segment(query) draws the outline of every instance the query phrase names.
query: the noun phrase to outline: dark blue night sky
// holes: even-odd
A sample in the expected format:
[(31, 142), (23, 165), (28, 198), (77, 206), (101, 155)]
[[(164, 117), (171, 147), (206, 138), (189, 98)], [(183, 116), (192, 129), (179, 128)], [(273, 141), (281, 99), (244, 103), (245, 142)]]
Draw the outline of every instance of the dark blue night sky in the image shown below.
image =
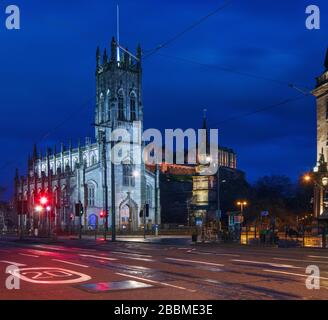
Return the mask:
[[(235, 0), (223, 10), (144, 61), (143, 90), (146, 128), (196, 128), (201, 125), (202, 109), (207, 108), (210, 127), (220, 128), (220, 144), (234, 148), (238, 155), (238, 167), (246, 172), (248, 179), (252, 181), (265, 174), (286, 174), (293, 179), (316, 164), (316, 148), (315, 100), (311, 96), (274, 108), (244, 116), (248, 113), (300, 95), (298, 91), (288, 87), (288, 82), (310, 89), (315, 85), (314, 78), (322, 72), (324, 57), (327, 46), (328, 16), (328, 1), (305, 1), (299, 0), (255, 1)], [(0, 129), (0, 184), (8, 189), (6, 196), (10, 195), (15, 167), (19, 168), (21, 173), (25, 173), (27, 156), (31, 152), (35, 142), (44, 147), (72, 140), (76, 144), (79, 137), (94, 136), (93, 128), (95, 79), (95, 53), (97, 45), (109, 47), (110, 39), (116, 31), (116, 1), (104, 0), (55, 0), (19, 0), (9, 1), (3, 0), (0, 6), (0, 104), (1, 108)], [(121, 13), (121, 43), (132, 51), (140, 41), (143, 50), (149, 50), (169, 39), (220, 5), (224, 1), (194, 0), (153, 0), (119, 1)], [(21, 31), (9, 31), (5, 29), (5, 6), (15, 3), (21, 8)], [(321, 31), (310, 31), (305, 28), (305, 7), (311, 4), (318, 4), (321, 10)], [(248, 77), (237, 72), (252, 74), (281, 81), (279, 82)], [(235, 72), (223, 71), (221, 67), (231, 69)], [(196, 61), (200, 64), (189, 63), (184, 60)]]

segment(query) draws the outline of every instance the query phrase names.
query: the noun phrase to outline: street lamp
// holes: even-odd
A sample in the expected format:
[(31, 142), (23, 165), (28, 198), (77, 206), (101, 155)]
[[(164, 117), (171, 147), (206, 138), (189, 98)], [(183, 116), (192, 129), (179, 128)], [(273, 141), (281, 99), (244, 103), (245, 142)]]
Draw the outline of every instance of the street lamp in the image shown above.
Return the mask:
[[(244, 207), (248, 205), (247, 201), (243, 200), (239, 200), (241, 201), (237, 201), (237, 205), (240, 206), (241, 217), (243, 217), (243, 215)], [(246, 244), (248, 244), (248, 229), (246, 224)], [(240, 238), (240, 242), (241, 240), (241, 222), (239, 225), (239, 230), (240, 234), (239, 236)]]
[(306, 182), (312, 181), (311, 180), (311, 176), (308, 174), (307, 174), (303, 176), (303, 180)]
[(247, 204), (247, 201), (237, 201), (237, 205), (241, 207), (240, 208), (241, 214), (243, 214), (244, 207), (247, 206), (248, 202)]

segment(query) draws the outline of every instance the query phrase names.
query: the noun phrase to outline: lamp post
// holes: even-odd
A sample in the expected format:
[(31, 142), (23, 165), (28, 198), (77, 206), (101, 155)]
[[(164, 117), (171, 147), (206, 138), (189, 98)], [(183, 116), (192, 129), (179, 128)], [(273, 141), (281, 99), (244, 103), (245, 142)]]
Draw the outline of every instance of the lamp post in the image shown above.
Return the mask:
[[(244, 207), (248, 205), (247, 201), (243, 200), (239, 200), (241, 201), (237, 201), (237, 204), (240, 208), (241, 217), (243, 217)], [(248, 232), (247, 223), (244, 224), (246, 225), (246, 244), (248, 244)], [(240, 225), (239, 231), (240, 235), (240, 242), (241, 240), (241, 230), (242, 232), (241, 223)], [(247, 219), (244, 219), (245, 222), (246, 222), (245, 220)]]

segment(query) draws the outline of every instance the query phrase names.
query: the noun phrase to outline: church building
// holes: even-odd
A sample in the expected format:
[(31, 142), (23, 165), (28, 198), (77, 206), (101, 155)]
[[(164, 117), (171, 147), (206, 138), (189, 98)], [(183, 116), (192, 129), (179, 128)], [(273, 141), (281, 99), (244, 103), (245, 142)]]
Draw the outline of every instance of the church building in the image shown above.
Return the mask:
[[(119, 49), (114, 38), (111, 42), (110, 54), (108, 57), (106, 48), (101, 56), (99, 48), (96, 53), (96, 76), (95, 139), (86, 138), (84, 146), (79, 142), (77, 147), (62, 145), (59, 153), (55, 148), (42, 153), (34, 147), (33, 155), (28, 159), (28, 171), (26, 176), (20, 177), (16, 171), (15, 184), (15, 197), (19, 212), (23, 214), (21, 222), (26, 230), (42, 228), (43, 224), (50, 223), (53, 229), (60, 231), (67, 231), (74, 226), (79, 225), (80, 219), (76, 210), (77, 204), (81, 204), (83, 211), (81, 222), (84, 230), (93, 229), (97, 226), (103, 226), (106, 220), (102, 216), (108, 211), (108, 225), (111, 229), (113, 213), (115, 218), (116, 230), (133, 232), (143, 229), (145, 221), (147, 228), (151, 228), (154, 224), (160, 224), (161, 220), (160, 212), (159, 175), (158, 170), (153, 171), (147, 170), (140, 151), (138, 161), (134, 162), (136, 156), (133, 152), (137, 146), (141, 151), (145, 148), (140, 138), (130, 143), (130, 155), (126, 156), (119, 164), (112, 162), (112, 150), (111, 131), (122, 128), (132, 134), (132, 132), (142, 133), (143, 127), (142, 81), (141, 50), (139, 45), (135, 55)], [(45, 197), (48, 202), (43, 208), (39, 206), (40, 197)], [(139, 212), (146, 209), (150, 212), (144, 219)], [(47, 215), (52, 218), (46, 219)]]

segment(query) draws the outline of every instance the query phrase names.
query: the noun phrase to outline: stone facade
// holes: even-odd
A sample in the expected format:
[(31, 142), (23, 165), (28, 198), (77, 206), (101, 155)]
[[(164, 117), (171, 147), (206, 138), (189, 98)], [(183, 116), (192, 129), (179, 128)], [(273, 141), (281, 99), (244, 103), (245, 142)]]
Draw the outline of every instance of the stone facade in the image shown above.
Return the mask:
[(327, 205), (328, 207), (328, 197), (327, 184), (328, 180), (327, 173), (328, 145), (328, 49), (327, 51), (326, 58), (324, 66), (325, 66), (325, 72), (316, 79), (317, 83), (316, 87), (312, 92), (316, 98), (317, 124), (317, 163), (313, 170), (314, 174), (314, 213), (315, 217), (319, 217), (328, 216)]
[[(146, 221), (148, 228), (153, 224), (160, 224), (159, 185), (159, 170), (152, 172), (146, 169), (141, 157), (143, 148), (142, 140), (136, 139), (131, 143), (126, 143), (124, 150), (118, 152), (121, 162), (112, 166), (111, 140), (111, 131), (119, 129), (123, 129), (132, 135), (140, 137), (143, 127), (142, 80), (141, 55), (141, 47), (137, 48), (136, 59), (127, 53), (117, 56), (116, 43), (113, 37), (111, 44), (111, 52), (108, 58), (106, 48), (102, 56), (98, 47), (96, 54), (96, 98), (95, 121), (95, 142), (88, 137), (84, 146), (80, 144), (76, 147), (62, 145), (60, 152), (48, 150), (44, 156), (34, 148), (33, 156), (28, 160), (28, 173), (26, 177), (19, 177), (17, 172), (15, 180), (15, 198), (24, 215), (23, 222), (27, 229), (43, 223), (35, 211), (35, 207), (42, 194), (47, 194), (49, 198), (53, 225), (62, 230), (66, 230), (73, 224), (77, 225), (79, 217), (75, 217), (74, 207), (76, 203), (81, 202), (85, 212), (82, 218), (82, 225), (86, 228), (93, 228), (97, 225), (103, 225), (105, 220), (100, 217), (100, 212), (105, 210), (106, 204), (106, 190), (108, 203), (109, 225), (111, 227), (111, 216), (115, 209), (116, 225), (117, 230), (125, 230), (136, 231), (143, 226), (143, 219), (138, 215), (146, 203), (150, 205), (149, 216)], [(115, 208), (112, 207), (112, 197), (115, 193)], [(142, 150), (138, 154), (136, 150)], [(115, 188), (112, 194), (112, 186)]]

